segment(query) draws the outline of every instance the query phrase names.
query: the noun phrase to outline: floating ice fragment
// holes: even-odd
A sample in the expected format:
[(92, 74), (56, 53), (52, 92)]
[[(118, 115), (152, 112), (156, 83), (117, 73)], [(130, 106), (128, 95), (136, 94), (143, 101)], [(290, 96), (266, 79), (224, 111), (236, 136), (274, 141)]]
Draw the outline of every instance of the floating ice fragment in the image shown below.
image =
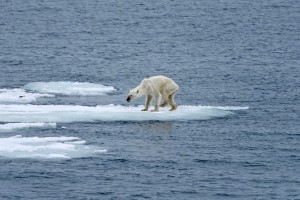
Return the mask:
[(55, 96), (50, 94), (32, 93), (26, 92), (25, 90), (21, 89), (0, 89), (0, 103), (26, 103), (35, 102), (38, 98), (45, 97), (53, 97)]
[(56, 123), (48, 123), (40, 122), (38, 123), (14, 123), (0, 124), (0, 132), (7, 131), (11, 131), (20, 129), (31, 128), (56, 128)]
[(53, 159), (69, 159), (74, 158), (89, 157), (94, 156), (98, 153), (104, 153), (108, 150), (104, 149), (100, 149), (99, 147), (90, 145), (86, 145), (86, 141), (76, 137), (63, 137), (65, 136), (57, 137), (23, 137), (20, 135), (10, 137), (6, 138), (0, 138), (0, 157), (19, 158), (30, 158)]
[(113, 86), (105, 86), (101, 84), (90, 83), (86, 82), (66, 82), (63, 81), (59, 82), (33, 82), (26, 85), (23, 88), (30, 91), (35, 91), (45, 93), (57, 94), (68, 95), (88, 95), (86, 96), (95, 95), (104, 95), (108, 93), (112, 92), (116, 90)]

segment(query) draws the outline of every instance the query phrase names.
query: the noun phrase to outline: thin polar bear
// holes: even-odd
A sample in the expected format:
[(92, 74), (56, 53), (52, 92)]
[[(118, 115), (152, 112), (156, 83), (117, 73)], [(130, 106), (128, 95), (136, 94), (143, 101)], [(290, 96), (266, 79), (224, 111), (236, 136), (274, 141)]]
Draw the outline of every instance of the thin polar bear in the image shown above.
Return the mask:
[[(129, 103), (132, 99), (133, 100), (142, 96), (146, 96), (145, 104), (145, 108), (141, 111), (148, 111), (149, 105), (151, 101), (153, 98), (155, 99), (154, 104), (155, 109), (151, 111), (159, 111), (159, 106), (164, 107), (165, 107), (168, 103), (171, 107), (170, 111), (176, 110), (177, 106), (174, 100), (175, 93), (179, 90), (179, 86), (171, 79), (167, 77), (160, 75), (158, 76), (153, 76), (149, 78), (145, 78), (137, 87), (131, 90), (130, 91), (128, 95), (127, 100)], [(159, 104), (162, 98), (163, 102), (160, 106)]]

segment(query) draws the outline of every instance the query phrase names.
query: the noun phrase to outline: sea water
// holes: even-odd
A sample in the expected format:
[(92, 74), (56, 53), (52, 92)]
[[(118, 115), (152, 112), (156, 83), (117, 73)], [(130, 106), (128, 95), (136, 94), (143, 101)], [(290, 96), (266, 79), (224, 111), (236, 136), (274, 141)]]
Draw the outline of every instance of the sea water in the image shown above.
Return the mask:
[[(2, 1), (0, 10), (0, 199), (234, 199), (299, 199), (300, 171), (299, 97), (300, 77), (300, 33), (299, 16), (300, 4), (296, 1), (199, 1), (147, 1), (143, 2), (119, 1), (20, 1)], [(172, 78), (181, 88), (174, 98), (179, 108), (171, 113), (169, 107), (161, 108), (159, 112), (142, 112), (144, 98), (128, 103), (126, 99), (129, 90), (137, 86), (143, 78), (160, 74)]]

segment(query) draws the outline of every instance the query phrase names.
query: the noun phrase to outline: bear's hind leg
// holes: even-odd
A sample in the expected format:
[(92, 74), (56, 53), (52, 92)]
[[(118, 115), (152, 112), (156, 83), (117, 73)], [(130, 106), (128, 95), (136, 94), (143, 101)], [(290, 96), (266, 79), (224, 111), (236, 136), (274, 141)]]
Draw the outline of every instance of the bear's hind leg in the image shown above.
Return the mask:
[(177, 106), (175, 102), (174, 101), (175, 92), (173, 93), (170, 95), (169, 94), (169, 98), (167, 99), (169, 99), (169, 103), (171, 107), (170, 111), (176, 110), (177, 108)]
[(164, 107), (168, 104), (169, 100), (167, 96), (165, 95), (163, 95), (163, 103), (159, 105), (161, 106), (159, 107)]

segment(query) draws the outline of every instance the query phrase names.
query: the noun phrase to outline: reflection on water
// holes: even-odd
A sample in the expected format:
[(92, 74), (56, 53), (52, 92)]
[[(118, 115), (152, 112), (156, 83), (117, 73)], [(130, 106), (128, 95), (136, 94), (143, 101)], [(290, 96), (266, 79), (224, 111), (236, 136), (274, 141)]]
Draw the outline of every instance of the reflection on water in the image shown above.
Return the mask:
[(174, 129), (174, 122), (154, 122), (150, 123), (143, 123), (141, 127), (144, 129), (145, 129), (150, 132), (157, 133), (171, 133)]

